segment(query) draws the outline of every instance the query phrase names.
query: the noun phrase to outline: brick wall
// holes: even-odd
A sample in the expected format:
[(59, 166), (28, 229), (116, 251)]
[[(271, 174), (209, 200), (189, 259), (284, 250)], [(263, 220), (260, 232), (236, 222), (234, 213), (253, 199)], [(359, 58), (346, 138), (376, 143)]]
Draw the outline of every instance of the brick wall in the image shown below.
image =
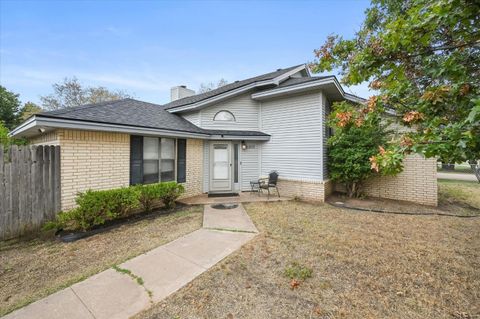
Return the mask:
[(404, 171), (395, 177), (389, 177), (383, 176), (372, 178), (366, 182), (364, 191), (367, 196), (409, 201), (425, 205), (429, 205), (436, 206), (438, 201), (437, 192), (436, 159), (426, 159), (419, 155), (410, 155), (405, 158), (404, 163)]
[(278, 182), (278, 188), (281, 196), (292, 197), (297, 197), (304, 200), (307, 200), (324, 202), (326, 197), (330, 194), (332, 189), (330, 181), (318, 181), (300, 180), (296, 180), (284, 179), (280, 178)]
[(88, 189), (101, 190), (129, 186), (130, 144), (129, 134), (73, 130), (58, 130), (61, 148), (61, 177), (62, 185), (61, 189), (62, 199), (62, 209), (72, 208), (77, 193)]
[[(130, 162), (130, 138), (128, 134), (73, 130), (56, 130), (56, 131), (43, 134), (31, 139), (31, 144), (61, 145), (61, 205), (63, 210), (74, 207), (77, 193), (90, 189), (99, 190), (123, 187), (129, 185)], [(187, 180), (184, 184), (186, 191), (183, 197), (194, 196), (202, 193), (203, 173), (203, 140), (187, 139)]]
[(203, 191), (202, 187), (203, 183), (203, 140), (195, 139), (187, 139), (186, 168), (186, 183), (182, 184), (185, 186), (185, 194), (181, 197), (186, 197), (198, 195), (202, 193)]

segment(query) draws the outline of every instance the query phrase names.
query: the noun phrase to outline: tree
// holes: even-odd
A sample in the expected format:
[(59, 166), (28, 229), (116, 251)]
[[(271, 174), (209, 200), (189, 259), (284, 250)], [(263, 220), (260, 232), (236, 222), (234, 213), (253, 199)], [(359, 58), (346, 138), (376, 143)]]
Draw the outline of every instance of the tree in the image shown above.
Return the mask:
[(322, 47), (315, 51), (316, 59), (312, 65), (313, 71), (329, 71), (333, 69), (339, 69), (344, 84), (353, 85), (369, 81), (369, 86), (378, 93), (369, 99), (369, 103), (377, 107), (387, 107), (394, 111), (402, 124), (411, 128), (399, 142), (408, 147), (397, 148), (400, 150), (417, 152), (429, 157), (437, 156), (449, 163), (480, 159), (480, 2), (465, 0), (372, 0), (371, 6), (367, 9), (364, 23), (353, 39), (345, 39), (337, 35), (330, 36)]
[(20, 106), (19, 95), (9, 91), (4, 87), (0, 85), (0, 120), (6, 128), (10, 130), (14, 128), (15, 126), (19, 124), (20, 120), (20, 114), (19, 110)]
[(43, 111), (39, 106), (32, 102), (26, 102), (22, 108), (20, 112), (21, 120), (24, 121), (34, 114), (37, 114)]
[(360, 197), (362, 190), (362, 183), (376, 172), (386, 175), (394, 175), (402, 170), (402, 156), (398, 156), (388, 142), (389, 131), (387, 129), (387, 123), (383, 123), (381, 116), (382, 111), (371, 104), (361, 109), (347, 102), (342, 102), (334, 105), (334, 110), (330, 115), (328, 123), (334, 130), (334, 135), (328, 139), (329, 150), (328, 157), (328, 167), (331, 180), (346, 184), (347, 196), (354, 197)]
[(62, 83), (57, 83), (53, 84), (54, 93), (49, 95), (40, 97), (43, 108), (49, 110), (55, 110), (69, 107), (73, 107), (82, 105), (114, 100), (122, 99), (130, 97), (128, 94), (122, 91), (112, 91), (102, 86), (96, 87), (83, 87), (76, 77), (70, 78), (65, 78)]
[(198, 93), (204, 93), (221, 87), (228, 84), (228, 81), (222, 78), (216, 83), (211, 82), (207, 83), (201, 83), (199, 88)]
[(13, 138), (8, 135), (9, 133), (9, 129), (4, 125), (2, 121), (0, 121), (0, 146), (4, 146), (4, 151), (8, 150), (11, 145), (24, 145), (28, 144), (28, 141), (24, 138), (16, 139), (18, 138)]

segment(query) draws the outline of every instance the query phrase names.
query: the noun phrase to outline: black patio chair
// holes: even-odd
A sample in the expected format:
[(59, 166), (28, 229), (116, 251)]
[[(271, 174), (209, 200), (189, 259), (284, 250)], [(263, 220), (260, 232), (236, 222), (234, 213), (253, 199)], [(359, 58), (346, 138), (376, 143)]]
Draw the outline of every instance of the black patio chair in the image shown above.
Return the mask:
[(270, 193), (270, 188), (275, 188), (275, 189), (279, 198), (280, 196), (277, 185), (279, 175), (277, 171), (273, 171), (269, 173), (269, 178), (259, 179), (259, 189), (263, 191), (263, 190), (267, 190), (268, 194), (267, 198), (269, 199)]

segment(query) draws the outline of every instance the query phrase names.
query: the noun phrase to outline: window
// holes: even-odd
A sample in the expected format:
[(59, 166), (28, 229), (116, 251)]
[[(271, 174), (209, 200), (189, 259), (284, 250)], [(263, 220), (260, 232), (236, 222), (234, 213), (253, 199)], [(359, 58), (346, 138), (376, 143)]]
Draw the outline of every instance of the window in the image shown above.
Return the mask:
[(144, 137), (143, 142), (143, 183), (154, 183), (159, 181), (159, 145), (158, 138), (148, 137)]
[(235, 117), (234, 116), (231, 112), (223, 110), (216, 113), (213, 119), (215, 121), (235, 121)]
[(173, 181), (175, 178), (175, 139), (163, 138), (161, 140), (161, 162), (160, 166), (161, 176), (161, 181)]
[(171, 181), (175, 180), (176, 143), (175, 139), (167, 138), (132, 136), (131, 139), (131, 148), (130, 183), (132, 184), (146, 184), (160, 182)]

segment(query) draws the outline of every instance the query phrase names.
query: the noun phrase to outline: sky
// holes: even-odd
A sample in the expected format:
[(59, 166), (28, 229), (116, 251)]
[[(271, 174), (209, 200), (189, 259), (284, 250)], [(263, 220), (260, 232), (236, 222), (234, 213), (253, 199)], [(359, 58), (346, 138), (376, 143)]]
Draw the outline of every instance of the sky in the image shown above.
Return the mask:
[[(137, 99), (158, 104), (169, 103), (170, 87), (182, 84), (197, 91), (201, 83), (216, 82), (222, 78), (231, 82), (314, 60), (313, 50), (321, 46), (329, 34), (335, 33), (350, 38), (360, 27), (369, 1), (353, 0), (283, 1), (63, 1), (12, 1), (0, 0), (0, 84), (20, 96), (22, 102), (40, 103), (39, 96), (53, 93), (52, 84), (60, 82), (66, 77), (77, 77), (81, 83), (87, 86), (104, 86), (113, 90), (123, 90)], [(368, 98), (368, 89), (365, 84), (347, 89), (347, 91)]]

